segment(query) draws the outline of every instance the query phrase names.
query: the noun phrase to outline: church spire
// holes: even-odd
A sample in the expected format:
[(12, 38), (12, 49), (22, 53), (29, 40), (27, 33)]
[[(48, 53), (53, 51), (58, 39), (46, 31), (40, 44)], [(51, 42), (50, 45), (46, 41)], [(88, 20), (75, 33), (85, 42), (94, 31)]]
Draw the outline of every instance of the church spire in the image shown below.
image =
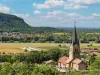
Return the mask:
[(80, 58), (80, 45), (79, 40), (77, 35), (76, 26), (76, 22), (74, 22), (74, 26), (73, 35), (72, 39), (73, 37), (72, 42), (72, 43), (70, 47), (69, 54), (69, 58), (71, 59)]
[(74, 27), (73, 38), (72, 43), (73, 41), (73, 45), (76, 44), (80, 45), (79, 44), (79, 41), (77, 35), (76, 26), (76, 22), (74, 22)]

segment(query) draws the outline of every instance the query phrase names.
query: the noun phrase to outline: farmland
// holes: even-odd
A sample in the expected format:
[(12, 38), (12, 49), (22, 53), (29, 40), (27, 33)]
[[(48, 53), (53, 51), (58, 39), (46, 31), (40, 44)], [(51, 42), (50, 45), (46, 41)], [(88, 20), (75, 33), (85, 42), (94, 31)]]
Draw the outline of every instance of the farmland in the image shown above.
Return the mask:
[[(42, 49), (46, 49), (54, 47), (58, 47), (59, 44), (51, 43), (0, 43), (0, 52), (11, 53), (19, 53), (24, 52), (23, 49), (20, 48), (26, 47), (30, 47)], [(62, 44), (67, 46), (69, 44)]]
[[(29, 47), (36, 48), (43, 50), (49, 50), (47, 49), (52, 48), (59, 47), (59, 44), (57, 43), (0, 43), (0, 52), (11, 53), (21, 53), (25, 51), (21, 48), (25, 47)], [(93, 46), (87, 48), (97, 48), (100, 48), (100, 44), (93, 44)], [(69, 44), (64, 44), (66, 43), (63, 44), (59, 43), (61, 44), (61, 48), (65, 48), (69, 47)], [(88, 44), (81, 44), (81, 48), (86, 48)]]

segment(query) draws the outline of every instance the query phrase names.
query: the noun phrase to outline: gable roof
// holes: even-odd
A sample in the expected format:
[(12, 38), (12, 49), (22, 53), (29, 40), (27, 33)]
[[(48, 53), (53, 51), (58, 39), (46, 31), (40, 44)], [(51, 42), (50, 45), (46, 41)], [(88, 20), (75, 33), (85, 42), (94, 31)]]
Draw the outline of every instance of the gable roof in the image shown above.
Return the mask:
[(76, 64), (79, 64), (83, 61), (81, 59), (77, 58), (72, 61), (72, 62)]
[(60, 58), (59, 58), (58, 62), (63, 63), (61, 64), (66, 64), (66, 62), (68, 59), (68, 57), (64, 56)]
[(73, 59), (69, 59), (68, 57), (68, 60), (66, 62), (67, 64), (73, 61)]

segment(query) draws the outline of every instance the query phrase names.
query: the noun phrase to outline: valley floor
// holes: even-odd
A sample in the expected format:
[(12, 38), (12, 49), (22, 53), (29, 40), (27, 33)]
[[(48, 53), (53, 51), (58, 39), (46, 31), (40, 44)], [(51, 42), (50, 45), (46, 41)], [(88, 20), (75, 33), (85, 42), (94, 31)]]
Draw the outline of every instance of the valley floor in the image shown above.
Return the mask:
[[(25, 48), (29, 47), (43, 50), (47, 50), (51, 48), (66, 48), (64, 49), (69, 48), (70, 44), (63, 43), (65, 44), (59, 43), (60, 44), (56, 43), (0, 43), (0, 52), (11, 53), (23, 53), (24, 52), (23, 48)], [(99, 49), (100, 48), (100, 44), (93, 44), (93, 46), (87, 47), (88, 44), (81, 44), (81, 48), (98, 48)], [(61, 45), (61, 47), (58, 46)]]

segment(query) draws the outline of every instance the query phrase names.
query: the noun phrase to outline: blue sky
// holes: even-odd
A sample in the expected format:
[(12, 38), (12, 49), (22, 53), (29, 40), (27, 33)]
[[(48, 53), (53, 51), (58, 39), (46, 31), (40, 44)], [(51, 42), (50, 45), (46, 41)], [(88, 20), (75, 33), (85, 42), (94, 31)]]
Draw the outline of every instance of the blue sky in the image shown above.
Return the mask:
[(0, 12), (16, 15), (16, 16), (21, 17), (30, 25), (33, 26), (40, 26), (57, 27), (71, 27), (73, 26), (73, 22), (76, 21), (78, 27), (100, 27), (100, 8), (99, 10), (100, 4), (100, 0), (0, 0)]

